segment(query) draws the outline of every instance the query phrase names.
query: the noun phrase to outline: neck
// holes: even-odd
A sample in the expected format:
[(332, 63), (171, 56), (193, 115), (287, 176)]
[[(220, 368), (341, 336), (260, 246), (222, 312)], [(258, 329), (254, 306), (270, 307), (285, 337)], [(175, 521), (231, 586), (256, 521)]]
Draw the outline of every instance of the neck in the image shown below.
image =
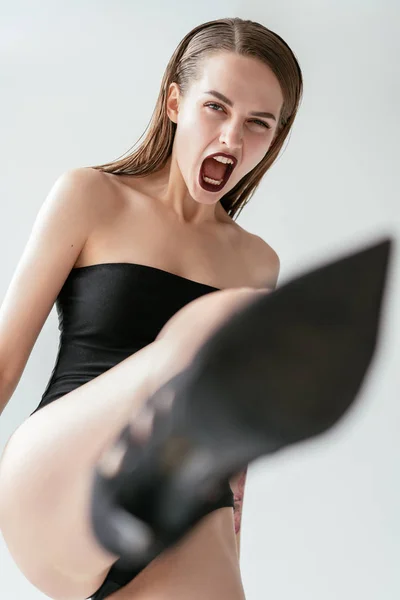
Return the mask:
[[(229, 219), (219, 201), (214, 202), (210, 193), (210, 203), (206, 204), (197, 201), (191, 196), (189, 192), (178, 165), (173, 154), (169, 158), (165, 166), (159, 171), (151, 176), (152, 180), (151, 183), (154, 195), (158, 200), (162, 202), (167, 209), (176, 216), (177, 220), (183, 224), (199, 225), (225, 221)], [(207, 198), (207, 192), (204, 192), (204, 197)]]

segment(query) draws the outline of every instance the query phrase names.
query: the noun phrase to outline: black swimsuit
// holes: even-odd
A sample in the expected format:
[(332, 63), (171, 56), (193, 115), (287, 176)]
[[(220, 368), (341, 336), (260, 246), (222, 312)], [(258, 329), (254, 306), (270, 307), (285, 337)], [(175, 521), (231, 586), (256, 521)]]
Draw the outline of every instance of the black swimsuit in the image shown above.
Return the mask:
[[(38, 406), (31, 414), (53, 401), (98, 376), (155, 340), (165, 323), (181, 308), (198, 297), (219, 289), (154, 267), (132, 263), (106, 263), (75, 268), (71, 270), (56, 300), (56, 305), (59, 321), (60, 338), (57, 357), (49, 382)], [(91, 598), (101, 600), (125, 585), (137, 575), (137, 571), (121, 571), (116, 560), (99, 590)], [(235, 507), (231, 489), (228, 484), (223, 500), (216, 503), (212, 510), (226, 506)]]

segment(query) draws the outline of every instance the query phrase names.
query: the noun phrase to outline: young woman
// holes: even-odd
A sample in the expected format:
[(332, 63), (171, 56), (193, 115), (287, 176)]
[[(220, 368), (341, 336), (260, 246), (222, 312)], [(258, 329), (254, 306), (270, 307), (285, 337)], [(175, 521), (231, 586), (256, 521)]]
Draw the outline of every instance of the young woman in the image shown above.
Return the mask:
[[(295, 293), (300, 322), (315, 313), (315, 304), (301, 313), (299, 290), (329, 305), (338, 281), (336, 271), (322, 272), (281, 293), (273, 292), (280, 272), (278, 255), (266, 242), (244, 230), (234, 220), (277, 157), (295, 119), (302, 93), (302, 73), (292, 51), (279, 36), (257, 23), (236, 18), (213, 21), (196, 27), (180, 43), (167, 66), (149, 131), (139, 148), (126, 158), (110, 164), (68, 171), (57, 180), (37, 217), (32, 235), (5, 297), (0, 314), (0, 402), (3, 409), (15, 389), (37, 337), (55, 301), (60, 316), (60, 346), (54, 370), (38, 407), (10, 438), (0, 462), (0, 526), (9, 550), (22, 572), (39, 590), (56, 600), (84, 599), (242, 600), (244, 596), (239, 567), (240, 516), (247, 464), (258, 456), (331, 427), (350, 404), (365, 370), (365, 359), (355, 370), (352, 393), (338, 404), (328, 394), (322, 415), (315, 398), (341, 378), (325, 367), (340, 346), (326, 334), (323, 318), (317, 324), (326, 335), (312, 338), (313, 358), (298, 367), (297, 323), (289, 295)], [(268, 353), (273, 391), (276, 375), (286, 382), (278, 396), (288, 422), (274, 405), (261, 405), (261, 372), (268, 372)], [(342, 263), (340, 277), (363, 288), (362, 269), (353, 261), (349, 272)], [(363, 325), (378, 301), (375, 294), (375, 304), (358, 311), (351, 325)], [(359, 347), (350, 342), (339, 365), (355, 354)], [(303, 376), (320, 362), (323, 367), (314, 379)], [(256, 335), (265, 327), (264, 314), (269, 318), (268, 334)], [(372, 273), (372, 254), (362, 254)], [(277, 356), (290, 364), (282, 370)], [(295, 386), (299, 400), (297, 405), (292, 392)]]

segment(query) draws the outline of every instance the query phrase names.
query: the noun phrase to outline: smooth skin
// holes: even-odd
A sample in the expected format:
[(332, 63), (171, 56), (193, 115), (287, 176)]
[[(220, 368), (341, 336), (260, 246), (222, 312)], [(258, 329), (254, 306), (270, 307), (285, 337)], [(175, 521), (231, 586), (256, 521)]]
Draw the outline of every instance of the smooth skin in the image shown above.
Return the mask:
[[(81, 599), (96, 591), (116, 557), (99, 547), (88, 526), (88, 504), (92, 471), (125, 423), (134, 421), (151, 389), (182, 369), (206, 335), (243, 302), (276, 287), (280, 261), (274, 250), (259, 237), (246, 231), (226, 215), (218, 200), (261, 160), (273, 141), (276, 125), (273, 119), (263, 119), (272, 129), (255, 122), (250, 111), (269, 111), (278, 117), (282, 102), (281, 87), (270, 69), (256, 60), (223, 53), (206, 60), (201, 78), (193, 84), (184, 100), (173, 83), (170, 87), (167, 104), (168, 116), (178, 124), (172, 155), (163, 170), (145, 178), (112, 175), (88, 169), (76, 169), (63, 174), (54, 185), (39, 213), (0, 310), (0, 409), (4, 408), (15, 389), (40, 331), (72, 267), (107, 262), (129, 262), (149, 265), (222, 289), (195, 300), (173, 316), (160, 333), (157, 340), (98, 377), (47, 406), (22, 423), (10, 439), (0, 461), (0, 528), (10, 552), (24, 575), (40, 590), (56, 600)], [(125, 587), (109, 596), (110, 600), (180, 599), (240, 600), (244, 597), (239, 568), (238, 544), (245, 474), (240, 472), (232, 482), (236, 500), (235, 515), (229, 506), (215, 511), (202, 520), (178, 546), (162, 554)], [(225, 188), (217, 194), (204, 191), (198, 184), (198, 172), (203, 158), (219, 150), (235, 155), (239, 162)], [(234, 102), (232, 107), (204, 92), (215, 89)]]

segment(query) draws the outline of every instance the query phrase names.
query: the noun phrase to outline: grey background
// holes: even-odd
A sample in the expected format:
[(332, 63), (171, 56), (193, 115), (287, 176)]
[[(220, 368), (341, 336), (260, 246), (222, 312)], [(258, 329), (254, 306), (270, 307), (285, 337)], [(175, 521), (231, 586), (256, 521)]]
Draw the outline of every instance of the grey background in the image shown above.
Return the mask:
[[(56, 178), (67, 169), (110, 161), (122, 155), (135, 143), (149, 121), (166, 64), (179, 41), (193, 26), (216, 18), (238, 16), (259, 21), (283, 37), (295, 52), (304, 73), (304, 100), (287, 145), (237, 222), (265, 239), (281, 257), (280, 285), (298, 273), (389, 233), (398, 241), (400, 228), (399, 187), (399, 65), (400, 47), (398, 2), (387, 0), (280, 0), (235, 2), (208, 0), (194, 3), (179, 1), (35, 1), (0, 2), (0, 197), (0, 303), (4, 296), (39, 209)], [(378, 351), (360, 394), (360, 401), (344, 421), (327, 435), (255, 462), (250, 467), (245, 494), (242, 525), (241, 568), (247, 600), (356, 600), (395, 600), (400, 597), (399, 564), (400, 553), (399, 410), (399, 254), (398, 243), (393, 258)], [(0, 419), (0, 452), (15, 429), (37, 405), (53, 368), (58, 344), (57, 318), (54, 307), (36, 343), (18, 387)], [(0, 535), (0, 595), (8, 600), (46, 598), (19, 571)]]

